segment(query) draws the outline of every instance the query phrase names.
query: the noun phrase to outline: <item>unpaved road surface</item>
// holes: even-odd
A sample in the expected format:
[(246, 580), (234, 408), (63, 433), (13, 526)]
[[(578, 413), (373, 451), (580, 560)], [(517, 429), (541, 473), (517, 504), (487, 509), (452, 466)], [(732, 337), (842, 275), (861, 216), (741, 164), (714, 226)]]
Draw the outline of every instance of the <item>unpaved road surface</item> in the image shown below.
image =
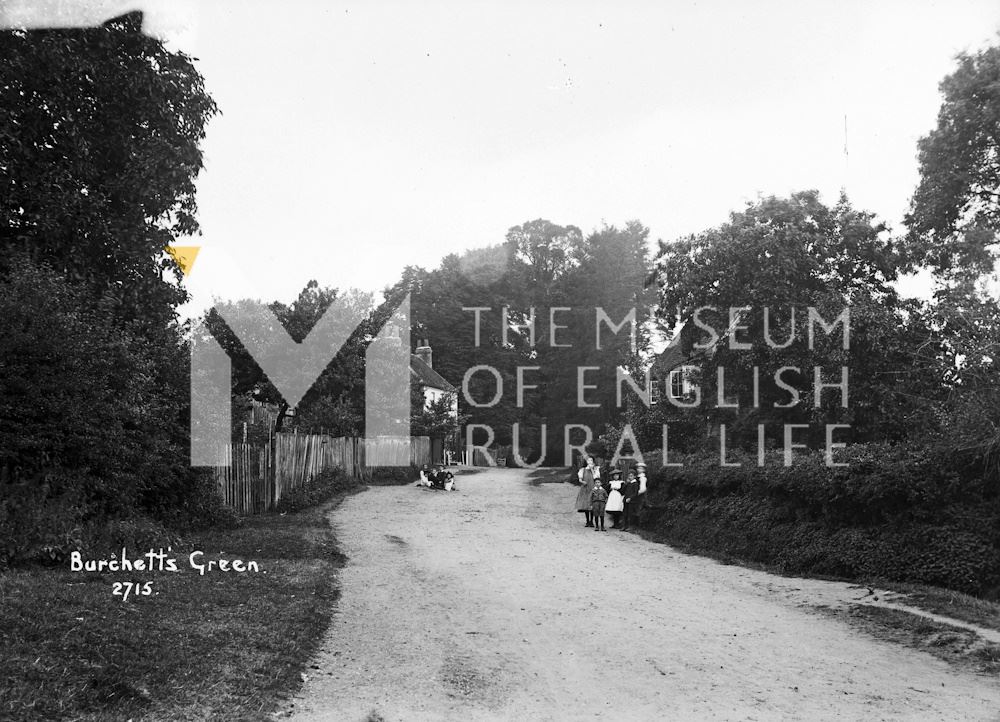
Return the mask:
[(622, 532), (594, 533), (572, 509), (577, 487), (567, 484), (534, 484), (524, 470), (496, 470), (458, 477), (459, 492), (430, 492), (411, 487), (376, 487), (346, 500), (331, 517), (349, 562), (340, 574), (341, 595), (325, 643), (293, 708), (297, 719), (361, 721), (458, 720), (875, 719), (1000, 719), (1000, 681), (956, 670), (925, 652), (878, 640), (814, 610), (816, 605), (836, 606), (864, 596), (864, 591), (839, 583), (785, 578), (686, 555)]

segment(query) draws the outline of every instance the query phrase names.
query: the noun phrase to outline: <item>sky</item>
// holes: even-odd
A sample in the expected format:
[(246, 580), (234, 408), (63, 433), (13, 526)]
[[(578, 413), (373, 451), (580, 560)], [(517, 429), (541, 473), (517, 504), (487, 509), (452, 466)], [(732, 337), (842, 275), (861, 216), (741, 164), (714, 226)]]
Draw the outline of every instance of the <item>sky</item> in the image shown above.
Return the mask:
[(954, 56), (998, 41), (1000, 5), (991, 1), (843, 2), (352, 2), (221, 0), (200, 3), (165, 1), (149, 4), (148, 26), (194, 58), (223, 114), (211, 121), (204, 144), (205, 168), (198, 182), (202, 250), (186, 282), (194, 297), (187, 315), (208, 308), (214, 297), (291, 300), (310, 278), (324, 285), (377, 291), (396, 280), (406, 264), (434, 268), (446, 254), (502, 242), (509, 227), (540, 217), (589, 230), (637, 218), (651, 229), (651, 240), (670, 240), (717, 225), (757, 196), (815, 188), (832, 204), (844, 187), (856, 206), (873, 211), (898, 231), (917, 179), (916, 141), (933, 128), (941, 100), (937, 83), (954, 68)]

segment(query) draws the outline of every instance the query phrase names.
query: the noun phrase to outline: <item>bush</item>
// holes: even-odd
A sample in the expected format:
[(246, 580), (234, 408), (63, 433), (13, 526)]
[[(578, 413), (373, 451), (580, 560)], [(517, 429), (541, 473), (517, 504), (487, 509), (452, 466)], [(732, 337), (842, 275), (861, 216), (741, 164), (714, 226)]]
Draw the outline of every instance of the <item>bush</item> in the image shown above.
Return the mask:
[(643, 525), (684, 547), (773, 565), (785, 572), (927, 583), (980, 595), (1000, 585), (1000, 501), (982, 466), (970, 461), (962, 462), (933, 449), (883, 445), (858, 445), (841, 451), (848, 468), (827, 467), (822, 453), (801, 454), (789, 468), (782, 465), (780, 455), (769, 455), (761, 468), (755, 456), (730, 451), (728, 459), (742, 461), (742, 467), (720, 467), (717, 454), (684, 457), (684, 467), (660, 470), (650, 485)]
[(49, 565), (63, 563), (73, 551), (79, 551), (85, 556), (105, 556), (124, 547), (141, 550), (176, 545), (181, 541), (177, 530), (170, 530), (161, 522), (142, 515), (107, 517), (92, 514), (92, 506), (85, 503), (81, 495), (70, 492), (42, 499), (30, 498), (31, 485), (21, 485), (0, 506), (0, 525), (4, 530), (0, 568), (14, 564), (37, 563)]
[(157, 516), (170, 528), (184, 534), (211, 528), (220, 529), (231, 529), (239, 527), (242, 521), (238, 513), (224, 502), (212, 472), (206, 469), (192, 470), (191, 478), (178, 499), (160, 511)]
[(3, 531), (0, 540), (0, 569), (16, 563), (32, 562), (52, 564), (62, 561), (71, 550), (85, 547), (85, 525), (90, 513), (90, 507), (78, 491), (57, 489), (53, 491), (48, 484), (36, 484), (24, 480), (0, 485), (4, 495), (0, 500), (0, 527)]
[(37, 561), (58, 562), (73, 549), (86, 550), (94, 533), (110, 520), (159, 516), (177, 506), (196, 483), (196, 474), (186, 465), (182, 437), (180, 379), (173, 376), (184, 351), (175, 341), (161, 346), (144, 337), (139, 327), (115, 321), (110, 298), (94, 299), (80, 286), (47, 267), (19, 256), (8, 259), (9, 273), (0, 278), (0, 316), (5, 320), (0, 339), (0, 565)]
[(295, 488), (283, 495), (276, 505), (276, 510), (281, 513), (296, 512), (323, 503), (338, 493), (346, 491), (359, 485), (357, 481), (343, 472), (339, 467), (323, 471), (302, 485)]

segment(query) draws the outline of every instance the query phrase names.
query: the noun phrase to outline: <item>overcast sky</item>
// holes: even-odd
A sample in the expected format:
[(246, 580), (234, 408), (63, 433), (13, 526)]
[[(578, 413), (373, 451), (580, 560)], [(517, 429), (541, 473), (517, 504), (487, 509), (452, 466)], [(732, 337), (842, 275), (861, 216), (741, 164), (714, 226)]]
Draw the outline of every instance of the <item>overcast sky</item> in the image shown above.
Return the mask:
[(916, 141), (933, 127), (940, 102), (937, 83), (954, 68), (954, 54), (995, 42), (1000, 21), (1000, 4), (984, 2), (574, 2), (570, 3), (380, 2), (215, 2), (186, 5), (183, 30), (172, 41), (195, 57), (223, 114), (211, 122), (204, 146), (207, 167), (199, 183), (203, 251), (189, 280), (197, 309), (209, 305), (213, 296), (290, 300), (311, 277), (326, 285), (378, 290), (394, 281), (407, 263), (434, 268), (445, 254), (502, 241), (508, 227), (539, 217), (589, 230), (637, 218), (651, 228), (652, 238), (671, 239), (719, 224), (755, 196), (817, 187), (831, 204), (844, 186), (857, 206), (870, 209), (898, 228), (916, 181)]

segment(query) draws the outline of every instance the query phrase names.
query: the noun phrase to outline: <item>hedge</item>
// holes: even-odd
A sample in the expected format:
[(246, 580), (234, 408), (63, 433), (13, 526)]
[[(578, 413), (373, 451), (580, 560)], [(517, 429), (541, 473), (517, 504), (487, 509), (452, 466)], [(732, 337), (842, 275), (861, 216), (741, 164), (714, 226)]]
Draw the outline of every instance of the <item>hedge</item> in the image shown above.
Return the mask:
[(120, 509), (112, 514), (88, 497), (70, 475), (59, 483), (38, 483), (33, 479), (24, 479), (17, 483), (0, 484), (0, 569), (12, 566), (30, 564), (62, 564), (74, 549), (88, 556), (100, 556), (123, 548), (152, 548), (176, 545), (184, 533), (207, 528), (234, 528), (241, 522), (234, 511), (223, 503), (211, 474), (200, 470), (190, 474), (180, 502), (166, 509), (154, 509), (144, 513), (131, 508)]
[(997, 484), (975, 460), (964, 460), (934, 449), (876, 444), (855, 446), (838, 451), (838, 459), (848, 467), (827, 467), (823, 452), (799, 453), (787, 468), (780, 454), (768, 453), (763, 467), (758, 466), (756, 454), (728, 451), (727, 460), (743, 462), (741, 467), (720, 467), (718, 453), (683, 457), (683, 467), (659, 469), (650, 484), (641, 525), (673, 543), (689, 549), (773, 565), (785, 573), (824, 575), (870, 580), (879, 579), (926, 583), (993, 598), (1000, 597), (1000, 497)]
[(279, 500), (276, 506), (276, 511), (280, 513), (296, 512), (325, 502), (336, 494), (360, 486), (360, 481), (348, 475), (339, 466), (324, 470), (304, 483), (284, 494)]

